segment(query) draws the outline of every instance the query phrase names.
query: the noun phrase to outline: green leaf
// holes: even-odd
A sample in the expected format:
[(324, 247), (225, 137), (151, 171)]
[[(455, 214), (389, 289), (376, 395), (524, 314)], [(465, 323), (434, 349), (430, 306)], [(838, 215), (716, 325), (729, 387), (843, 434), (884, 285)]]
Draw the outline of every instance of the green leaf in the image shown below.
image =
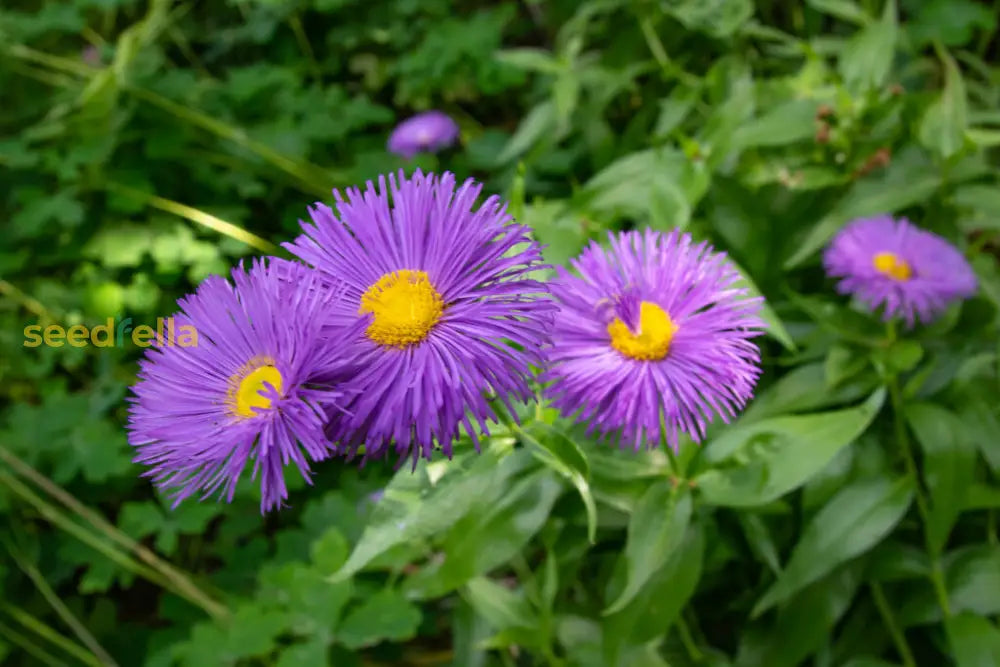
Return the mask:
[(524, 463), (524, 457), (508, 457), (501, 463), (499, 456), (505, 445), (494, 443), (481, 454), (467, 451), (446, 462), (420, 463), (414, 472), (405, 466), (398, 471), (386, 487), (383, 495), (361, 537), (344, 565), (332, 577), (332, 582), (347, 579), (377, 557), (395, 546), (441, 533), (447, 530), (476, 506), (468, 500), (481, 495), (485, 489), (500, 484)]
[(877, 384), (871, 376), (859, 377), (831, 389), (828, 384), (825, 361), (800, 365), (784, 375), (755, 399), (741, 417), (740, 424), (748, 424), (752, 421), (785, 414), (804, 412), (856, 401), (871, 393)]
[(918, 132), (920, 142), (943, 158), (947, 159), (961, 150), (964, 144), (967, 124), (966, 92), (962, 76), (953, 58), (943, 48), (938, 51), (944, 67), (944, 87), (940, 95), (926, 110), (921, 121)]
[(519, 157), (533, 147), (546, 135), (551, 133), (556, 128), (557, 116), (554, 101), (547, 101), (538, 105), (525, 115), (518, 128), (496, 159), (497, 165), (503, 165)]
[(934, 404), (923, 403), (907, 405), (906, 416), (924, 453), (923, 473), (931, 498), (930, 514), (927, 522), (928, 538), (934, 551), (938, 554), (944, 547), (952, 528), (966, 504), (966, 498), (975, 478), (976, 450), (965, 438), (961, 422), (954, 413)]
[(407, 641), (415, 636), (422, 617), (420, 609), (397, 592), (390, 589), (381, 589), (348, 613), (338, 628), (336, 635), (338, 642), (350, 649), (356, 649), (373, 645), (385, 640), (396, 641)]
[(691, 210), (706, 193), (710, 177), (704, 163), (695, 163), (678, 150), (664, 147), (644, 150), (627, 155), (613, 162), (591, 178), (578, 195), (579, 205), (600, 218), (630, 218), (642, 220), (655, 227), (665, 229), (686, 225), (690, 217)]
[(695, 484), (704, 500), (711, 504), (736, 507), (746, 507), (766, 504), (802, 485), (829, 463), (840, 449), (848, 445), (866, 430), (884, 402), (885, 392), (879, 389), (861, 406), (831, 412), (797, 416), (775, 417), (728, 429), (708, 444), (703, 451), (706, 462), (723, 465), (708, 470), (695, 478)]
[(750, 148), (780, 146), (814, 138), (816, 130), (816, 112), (819, 107), (819, 101), (808, 99), (793, 99), (770, 109), (764, 114), (741, 126), (733, 135), (734, 150), (744, 150)]
[(623, 557), (625, 564), (625, 585), (603, 612), (606, 616), (621, 610), (634, 598), (671, 553), (678, 548), (691, 516), (692, 502), (690, 492), (685, 488), (675, 485), (668, 480), (661, 480), (652, 484), (643, 496), (630, 519)]
[[(411, 597), (424, 599), (443, 595), (473, 578), (508, 562), (542, 528), (563, 488), (549, 470), (541, 469), (532, 472), (513, 483), (497, 487), (493, 498), (487, 493), (489, 504), (477, 506), (476, 511), (468, 514), (450, 530), (443, 544), (444, 559), (431, 565), (418, 575), (409, 578), (405, 584), (407, 592)], [(481, 489), (473, 493), (484, 493)]]
[(945, 623), (948, 639), (957, 667), (994, 667), (1000, 663), (1000, 630), (987, 618), (968, 613), (963, 613), (947, 619)]
[(753, 14), (754, 8), (752, 0), (662, 0), (660, 4), (664, 9), (689, 29), (703, 32), (718, 38), (728, 37), (740, 29)]
[(562, 431), (544, 422), (533, 421), (523, 431), (534, 455), (545, 464), (570, 481), (577, 490), (586, 509), (588, 538), (591, 543), (595, 542), (597, 522), (597, 509), (590, 487), (590, 466), (584, 451), (579, 445)]
[(286, 627), (286, 616), (282, 612), (264, 609), (257, 605), (249, 604), (235, 611), (227, 633), (227, 646), (231, 655), (240, 657), (263, 656), (271, 652), (274, 646), (275, 640)]
[(516, 627), (531, 629), (536, 628), (538, 621), (538, 615), (524, 596), (496, 583), (492, 580), (484, 577), (476, 577), (468, 582), (463, 589), (463, 596), (475, 610), (497, 630), (503, 630)]
[(869, 25), (872, 21), (871, 19), (858, 4), (847, 0), (807, 0), (807, 5), (819, 11), (852, 23), (861, 26)]
[(920, 3), (918, 13), (910, 20), (907, 30), (916, 47), (938, 40), (945, 46), (959, 47), (964, 46), (970, 42), (977, 27), (991, 33), (997, 25), (997, 15), (986, 6), (971, 0), (930, 0)]
[(629, 647), (645, 644), (658, 637), (662, 637), (680, 616), (681, 612), (695, 591), (701, 576), (706, 545), (704, 530), (696, 521), (688, 525), (682, 541), (642, 588), (641, 592), (620, 610), (605, 617), (602, 622), (604, 640), (602, 654), (606, 665), (621, 664), (622, 653)]
[(911, 481), (905, 478), (894, 481), (882, 477), (856, 482), (839, 492), (807, 525), (784, 571), (753, 609), (752, 616), (757, 617), (775, 605), (783, 602), (803, 588), (825, 576), (842, 563), (867, 551), (886, 535), (902, 519), (912, 500), (914, 490)]
[(808, 587), (792, 599), (787, 606), (779, 610), (773, 623), (759, 622), (758, 626), (744, 631), (740, 639), (740, 645), (733, 667), (798, 667), (811, 654), (828, 641), (835, 626), (851, 604), (862, 578), (862, 568), (857, 564), (851, 564), (839, 569), (834, 573)]
[(777, 549), (767, 525), (759, 515), (751, 512), (740, 512), (735, 515), (739, 522), (744, 536), (757, 557), (776, 575), (780, 575), (781, 567)]
[(557, 73), (563, 68), (550, 52), (537, 48), (525, 47), (523, 48), (516, 48), (499, 51), (496, 55), (498, 61), (521, 69), (551, 74)]
[(896, 0), (887, 0), (881, 20), (861, 28), (851, 40), (842, 48), (839, 62), (840, 72), (848, 89), (857, 94), (865, 93), (869, 90), (884, 85), (893, 64), (897, 35)]
[(312, 639), (305, 642), (294, 644), (282, 650), (275, 667), (325, 667), (329, 665), (326, 646), (322, 639)]
[(349, 546), (347, 541), (336, 527), (330, 527), (321, 537), (311, 545), (311, 558), (318, 571), (326, 575), (331, 575), (343, 566), (348, 556)]
[(994, 546), (978, 545), (973, 547), (968, 547), (949, 554), (946, 566), (946, 575), (949, 597), (954, 611), (967, 611), (986, 616), (990, 616), (1000, 614), (1000, 548)]

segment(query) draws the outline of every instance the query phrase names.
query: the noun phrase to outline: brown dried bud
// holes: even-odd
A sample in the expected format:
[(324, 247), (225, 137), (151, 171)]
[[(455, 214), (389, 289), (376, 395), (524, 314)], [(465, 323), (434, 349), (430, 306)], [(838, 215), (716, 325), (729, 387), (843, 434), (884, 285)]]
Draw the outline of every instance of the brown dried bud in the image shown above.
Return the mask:
[(829, 124), (821, 121), (818, 125), (815, 137), (815, 142), (823, 144), (829, 143), (831, 128)]
[(822, 104), (817, 110), (816, 115), (816, 120), (823, 120), (828, 117), (832, 116), (834, 112), (832, 107), (826, 104)]

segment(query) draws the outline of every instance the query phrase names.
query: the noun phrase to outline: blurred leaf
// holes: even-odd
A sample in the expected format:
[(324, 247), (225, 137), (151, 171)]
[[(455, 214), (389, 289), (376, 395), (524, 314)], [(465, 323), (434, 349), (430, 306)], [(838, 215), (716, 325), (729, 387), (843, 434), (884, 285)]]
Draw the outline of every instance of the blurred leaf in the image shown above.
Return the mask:
[(692, 503), (690, 492), (664, 479), (651, 485), (641, 499), (629, 521), (628, 532), (623, 555), (626, 575), (623, 589), (614, 595), (603, 612), (606, 616), (622, 610), (642, 589), (667, 557), (678, 548), (691, 517)]
[(943, 549), (954, 524), (965, 505), (967, 496), (975, 477), (976, 450), (963, 436), (962, 425), (953, 413), (937, 405), (924, 403), (907, 405), (906, 416), (924, 453), (923, 475), (931, 496), (931, 508), (927, 523), (928, 539), (934, 550), (939, 553)]
[(283, 649), (275, 667), (325, 667), (329, 664), (326, 645), (321, 639), (314, 639), (301, 643), (297, 643)]
[(336, 527), (330, 527), (311, 547), (311, 558), (318, 571), (325, 575), (330, 575), (336, 572), (346, 561), (349, 551), (349, 546), (346, 540)]
[(1000, 664), (1000, 631), (989, 619), (968, 613), (963, 613), (945, 620), (946, 630), (957, 667), (990, 667)]
[(467, 582), (464, 588), (464, 597), (468, 599), (471, 606), (497, 630), (503, 630), (516, 627), (530, 629), (536, 628), (538, 623), (537, 614), (525, 597), (485, 577), (478, 577)]
[(404, 641), (414, 637), (421, 620), (421, 610), (396, 592), (389, 589), (382, 589), (363, 601), (360, 606), (350, 611), (337, 629), (337, 640), (351, 650), (372, 645), (384, 640)]
[(793, 598), (787, 606), (778, 610), (773, 623), (759, 623), (757, 627), (751, 627), (741, 635), (738, 653), (733, 663), (734, 667), (797, 667), (808, 656), (827, 642), (834, 627), (848, 608), (861, 581), (862, 567), (846, 565), (830, 575), (806, 588)]
[(911, 503), (914, 491), (911, 481), (905, 478), (893, 481), (884, 477), (856, 482), (839, 492), (807, 525), (784, 570), (772, 586), (757, 603), (751, 613), (755, 617), (788, 599), (801, 589), (824, 576), (842, 563), (868, 550), (888, 533), (902, 518)]
[(971, 0), (929, 0), (919, 4), (919, 10), (907, 25), (907, 31), (916, 47), (937, 40), (946, 46), (959, 47), (969, 43), (976, 28), (989, 32), (996, 28), (998, 18), (988, 8)]
[(782, 146), (804, 140), (812, 140), (816, 131), (816, 112), (819, 107), (818, 101), (807, 99), (794, 99), (768, 110), (765, 114), (741, 126), (735, 133), (733, 139), (736, 150), (761, 147)]
[(849, 0), (807, 0), (807, 5), (817, 10), (863, 27), (871, 23), (871, 19), (858, 4)]
[(666, 633), (677, 619), (695, 591), (701, 576), (705, 547), (705, 535), (699, 523), (693, 522), (686, 527), (682, 542), (665, 560), (633, 599), (618, 611), (606, 616), (603, 621), (603, 647), (602, 654), (606, 664), (620, 664), (621, 655), (627, 648), (644, 644)]
[(522, 69), (551, 74), (560, 72), (561, 66), (548, 51), (536, 48), (525, 47), (519, 48), (502, 50), (495, 55), (499, 61)]
[(860, 406), (832, 412), (798, 416), (775, 417), (728, 429), (709, 443), (704, 450), (705, 461), (717, 466), (698, 475), (694, 481), (705, 501), (711, 504), (735, 507), (747, 507), (766, 504), (803, 484), (826, 465), (841, 448), (845, 447), (865, 431), (880, 409), (886, 393), (880, 389)]
[(714, 37), (723, 38), (728, 37), (737, 31), (753, 14), (754, 7), (751, 0), (672, 0), (660, 0), (660, 4), (667, 13), (671, 14), (684, 25), (690, 29), (704, 32)]
[(496, 163), (500, 165), (505, 164), (522, 155), (542, 140), (545, 135), (550, 134), (556, 125), (557, 114), (554, 102), (550, 100), (538, 105), (525, 115), (518, 128), (496, 159)]
[(953, 58), (945, 50), (940, 49), (939, 54), (944, 66), (944, 87), (940, 95), (926, 110), (921, 121), (918, 135), (922, 144), (935, 152), (943, 158), (948, 158), (960, 151), (964, 145), (967, 122), (966, 99), (965, 86), (959, 69)]
[(861, 28), (844, 47), (840, 56), (839, 67), (847, 88), (856, 94), (864, 93), (873, 88), (878, 88), (884, 84), (893, 64), (897, 35), (896, 0), (887, 0), (881, 20)]

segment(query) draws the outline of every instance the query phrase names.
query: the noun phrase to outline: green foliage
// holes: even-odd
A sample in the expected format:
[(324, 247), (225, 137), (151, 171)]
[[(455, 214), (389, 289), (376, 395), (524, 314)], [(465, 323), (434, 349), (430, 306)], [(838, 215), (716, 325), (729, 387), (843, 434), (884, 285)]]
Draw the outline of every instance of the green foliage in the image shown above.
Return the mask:
[[(0, 7), (0, 203), (5, 221), (0, 262), (0, 660), (4, 665), (109, 664), (172, 667), (410, 664), (777, 667), (1000, 664), (1000, 485), (1000, 183), (997, 12), (970, 0), (569, 0), (483, 3), (436, 0), (235, 0), (225, 3), (15, 0)], [(728, 252), (752, 292), (766, 297), (763, 377), (749, 408), (730, 424), (713, 423), (702, 446), (683, 441), (679, 451), (616, 452), (540, 404), (481, 438), (481, 453), (463, 440), (452, 457), (410, 466), (322, 464), (310, 486), (291, 473), (289, 508), (261, 518), (254, 483), (245, 479), (230, 503), (162, 498), (142, 476), (125, 437), (126, 393), (142, 350), (134, 346), (24, 347), (26, 325), (95, 326), (117, 317), (153, 325), (202, 279), (291, 238), (311, 202), (388, 171), (417, 167), (477, 177), (535, 232), (549, 262), (562, 265), (613, 229), (680, 227)], [(819, 253), (844, 222), (892, 212), (948, 238), (970, 258), (981, 292), (933, 324), (898, 333), (836, 292), (820, 270)], [(394, 123), (425, 108), (442, 108), (462, 126), (460, 146), (406, 163), (384, 147)]]

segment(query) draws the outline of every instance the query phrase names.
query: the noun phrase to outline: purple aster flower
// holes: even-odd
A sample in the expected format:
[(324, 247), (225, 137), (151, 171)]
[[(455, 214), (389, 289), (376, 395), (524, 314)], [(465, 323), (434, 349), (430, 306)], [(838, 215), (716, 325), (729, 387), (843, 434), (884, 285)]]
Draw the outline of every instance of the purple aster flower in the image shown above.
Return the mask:
[(333, 279), (345, 283), (345, 299), (331, 304), (330, 322), (366, 322), (358, 362), (366, 370), (350, 382), (357, 395), (348, 406), (352, 417), (334, 417), (329, 431), (336, 440), (353, 440), (347, 455), (354, 456), (364, 438), (366, 459), (383, 455), (394, 441), (399, 457), (430, 458), (436, 442), (449, 458), (461, 425), (479, 448), (472, 420), (488, 435), (486, 420), (497, 421), (487, 394), (495, 394), (511, 412), (510, 396), (526, 402), (531, 399), (531, 366), (539, 362), (554, 308), (545, 285), (528, 275), (542, 267), (541, 247), (530, 239), (528, 227), (514, 223), (498, 197), (492, 195), (477, 210), (474, 206), (482, 186), (471, 179), (457, 188), (453, 174), (425, 175), (418, 170), (410, 180), (403, 175), (380, 177), (377, 189), (369, 180), (366, 191), (347, 189), (347, 201), (335, 190), (336, 211), (320, 203), (309, 210), (314, 224), (301, 224), (305, 233), (285, 248)]
[(81, 52), (81, 59), (87, 64), (95, 67), (100, 65), (102, 59), (100, 51), (95, 45), (87, 45)]
[(440, 111), (432, 110), (415, 115), (400, 123), (393, 131), (388, 141), (388, 150), (403, 157), (408, 159), (420, 152), (436, 152), (451, 145), (457, 138), (459, 134), (459, 129), (455, 121), (446, 114)]
[(338, 295), (313, 271), (302, 264), (274, 259), (267, 263), (257, 259), (248, 273), (241, 265), (232, 271), (233, 285), (220, 276), (209, 276), (193, 294), (178, 301), (180, 312), (173, 317), (175, 329), (191, 326), (196, 334), (195, 345), (158, 345), (149, 349), (140, 364), (139, 379), (130, 398), (129, 441), (139, 451), (134, 462), (151, 466), (145, 474), (161, 488), (174, 490), (175, 504), (201, 491), (205, 498), (219, 490), (230, 502), (238, 480), (248, 461), (253, 460), (253, 479), (260, 475), (262, 513), (280, 505), (287, 495), (283, 468), (291, 461), (309, 481), (309, 461), (320, 461), (336, 451), (324, 435), (325, 416), (348, 401), (338, 381), (353, 373), (349, 350), (341, 341), (361, 336), (362, 327), (338, 332), (327, 329), (321, 314)]
[(592, 242), (571, 264), (580, 275), (573, 275), (561, 266), (550, 288), (560, 305), (548, 353), (549, 367), (543, 376), (552, 405), (567, 417), (575, 417), (604, 438), (636, 449), (659, 446), (664, 438), (675, 452), (679, 446), (679, 432), (684, 432), (700, 443), (715, 412), (727, 423), (749, 400), (760, 374), (758, 348), (750, 339), (763, 333), (763, 322), (758, 316), (763, 299), (747, 297), (747, 289), (739, 286), (742, 278), (722, 253), (715, 253), (705, 242), (694, 244), (690, 235), (674, 230), (668, 234), (647, 230), (611, 234), (609, 251)]
[(977, 291), (977, 279), (971, 267), (961, 253), (942, 237), (914, 226), (905, 218), (897, 220), (888, 215), (855, 220), (843, 228), (830, 243), (823, 258), (824, 267), (829, 276), (841, 279), (836, 288), (841, 294), (853, 294), (874, 311), (884, 305), (883, 319), (887, 321), (898, 315), (912, 328), (917, 315), (925, 324), (943, 312), (954, 301), (970, 297)]

